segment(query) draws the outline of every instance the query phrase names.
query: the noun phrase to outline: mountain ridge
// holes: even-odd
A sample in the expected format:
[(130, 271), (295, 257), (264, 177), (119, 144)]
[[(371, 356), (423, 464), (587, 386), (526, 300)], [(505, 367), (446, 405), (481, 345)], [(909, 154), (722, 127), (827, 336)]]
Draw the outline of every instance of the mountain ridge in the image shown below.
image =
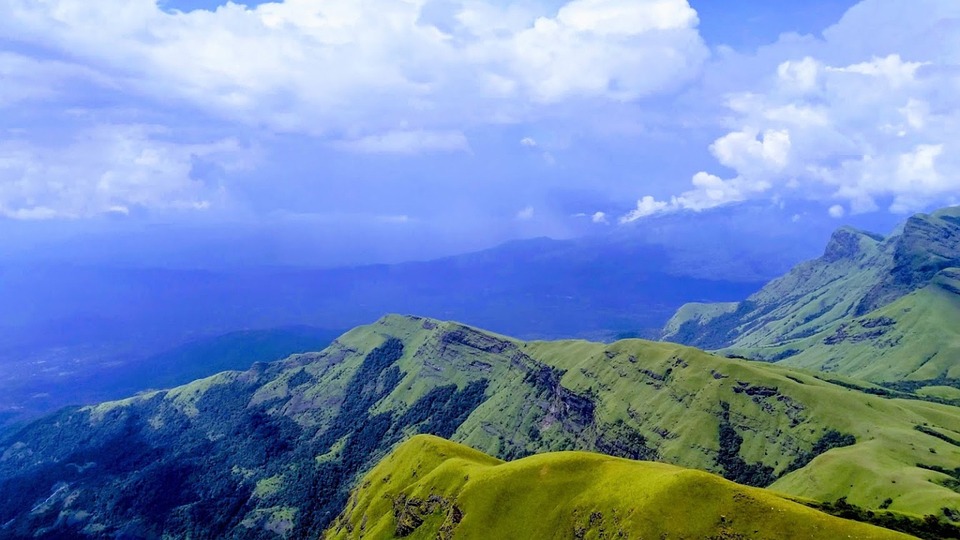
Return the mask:
[(912, 538), (889, 530), (828, 516), (764, 490), (741, 486), (710, 474), (658, 463), (635, 461), (582, 452), (566, 452), (541, 454), (506, 463), (461, 445), (420, 434), (398, 446), (364, 477), (344, 511), (323, 536), (328, 540), (358, 538), (380, 539), (406, 537), (471, 538), (634, 537), (765, 538), (781, 540), (809, 538)]
[[(960, 289), (953, 283), (960, 264), (960, 207), (951, 207), (929, 214), (918, 214), (907, 219), (893, 234), (883, 237), (844, 226), (834, 233), (820, 258), (797, 265), (789, 273), (772, 281), (742, 302), (717, 304), (689, 304), (681, 308), (661, 331), (661, 338), (712, 350), (864, 378), (876, 382), (893, 383), (902, 380), (928, 381), (960, 379), (960, 365), (949, 358), (960, 345), (960, 332), (948, 329), (940, 335), (922, 331), (923, 338), (932, 338), (936, 346), (912, 338), (919, 328), (940, 328), (939, 319), (955, 320), (960, 311)], [(883, 356), (887, 369), (864, 365), (866, 356)], [(851, 326), (864, 330), (847, 340)], [(922, 320), (910, 312), (916, 309), (927, 313)], [(899, 355), (901, 370), (892, 359)], [(941, 359), (928, 365), (940, 352)], [(927, 308), (931, 304), (938, 304), (937, 310)]]

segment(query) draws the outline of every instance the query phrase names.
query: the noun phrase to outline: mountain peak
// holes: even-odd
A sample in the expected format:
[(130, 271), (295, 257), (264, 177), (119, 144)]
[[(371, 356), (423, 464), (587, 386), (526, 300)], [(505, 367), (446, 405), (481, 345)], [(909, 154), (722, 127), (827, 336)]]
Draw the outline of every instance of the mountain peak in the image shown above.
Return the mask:
[(823, 256), (824, 262), (836, 262), (845, 259), (855, 259), (871, 247), (874, 247), (883, 240), (882, 236), (871, 233), (847, 226), (835, 230), (828, 243)]

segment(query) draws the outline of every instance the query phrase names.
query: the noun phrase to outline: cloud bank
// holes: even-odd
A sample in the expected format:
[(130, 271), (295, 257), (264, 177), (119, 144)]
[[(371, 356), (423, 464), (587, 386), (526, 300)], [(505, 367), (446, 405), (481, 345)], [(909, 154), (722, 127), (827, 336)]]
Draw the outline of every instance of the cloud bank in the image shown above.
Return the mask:
[[(698, 34), (698, 15), (685, 0), (571, 0), (548, 7), (538, 0), (324, 0), (288, 0), (249, 7), (231, 1), (212, 11), (168, 11), (156, 0), (7, 0), (0, 31), (0, 215), (16, 219), (84, 218), (98, 215), (214, 208), (245, 196), (249, 212), (301, 210), (317, 200), (342, 212), (420, 216), (409, 187), (444, 171), (459, 187), (429, 191), (450, 216), (469, 210), (500, 221), (533, 200), (538, 204), (528, 224), (584, 212), (595, 223), (634, 221), (651, 215), (754, 201), (817, 203), (824, 219), (876, 211), (907, 212), (960, 201), (960, 6), (953, 0), (920, 0), (910, 3), (864, 0), (820, 36), (783, 35), (778, 42), (743, 55), (720, 47), (711, 52)], [(275, 151), (271, 168), (231, 179), (229, 173), (259, 166), (250, 146), (282, 147), (287, 137), (301, 137), (301, 153)], [(689, 152), (695, 139), (696, 154), (668, 173), (642, 160)], [(559, 209), (563, 191), (580, 193), (581, 206)], [(356, 197), (335, 199), (337, 186), (356, 180)], [(365, 178), (389, 177), (393, 182), (374, 184)], [(379, 198), (387, 209), (366, 207)]]
[[(349, 153), (407, 155), (471, 152), (467, 131), (473, 127), (507, 125), (558, 114), (575, 118), (582, 103), (621, 103), (669, 92), (695, 77), (709, 54), (697, 31), (697, 15), (685, 0), (573, 0), (553, 9), (524, 0), (509, 5), (483, 0), (287, 0), (250, 7), (230, 1), (213, 11), (168, 11), (157, 0), (8, 0), (0, 24), (0, 76), (0, 116), (26, 105), (35, 107), (35, 118), (22, 112), (17, 134), (0, 139), (0, 215), (17, 219), (75, 218), (130, 209), (205, 208), (217, 200), (208, 187), (191, 176), (191, 161), (208, 159), (227, 169), (238, 153), (237, 142), (210, 135), (203, 143), (184, 142), (177, 130), (192, 129), (191, 119), (221, 123), (260, 137), (291, 134), (315, 138), (321, 146)], [(59, 127), (56, 142), (32, 128), (38, 119), (91, 107), (100, 107), (86, 124)], [(167, 136), (160, 137), (163, 110), (176, 117)]]
[(142, 125), (103, 125), (86, 131), (66, 144), (49, 148), (39, 147), (27, 141), (8, 139), (0, 142), (0, 216), (26, 220), (61, 218), (75, 219), (113, 213), (126, 215), (147, 208), (163, 210), (200, 210), (208, 208), (213, 200), (220, 195), (220, 187), (196, 174), (197, 166), (206, 159), (234, 169), (245, 167), (244, 149), (235, 141), (227, 139), (208, 144), (184, 144), (164, 140), (167, 131), (161, 127)]
[[(466, 0), (459, 2), (376, 0), (360, 2), (353, 0), (288, 0), (250, 8), (230, 2), (214, 11), (167, 12), (151, 0), (50, 0), (13, 0), (7, 3), (0, 27), (2, 38), (35, 46), (50, 47), (107, 76), (128, 91), (163, 99), (179, 99), (236, 121), (310, 133), (348, 132), (356, 136), (399, 129), (435, 129), (513, 115), (528, 106), (581, 98), (629, 100), (664, 91), (694, 75), (708, 53), (696, 30), (697, 16), (685, 0), (573, 0), (552, 13), (521, 2), (505, 8), (489, 2)], [(447, 18), (432, 15), (434, 4), (449, 4)]]
[[(853, 8), (817, 42), (788, 35), (756, 56), (776, 62), (757, 86), (732, 93), (725, 100), (731, 131), (717, 139), (709, 149), (719, 165), (734, 175), (702, 171), (693, 176), (691, 189), (661, 201), (646, 195), (622, 221), (631, 221), (654, 214), (682, 210), (697, 211), (743, 201), (797, 199), (818, 201), (830, 206), (829, 214), (834, 217), (885, 209), (895, 213), (909, 213), (932, 205), (960, 203), (960, 40), (960, 3), (928, 0), (908, 5), (877, 0), (866, 0)], [(725, 62), (751, 62), (736, 57)]]

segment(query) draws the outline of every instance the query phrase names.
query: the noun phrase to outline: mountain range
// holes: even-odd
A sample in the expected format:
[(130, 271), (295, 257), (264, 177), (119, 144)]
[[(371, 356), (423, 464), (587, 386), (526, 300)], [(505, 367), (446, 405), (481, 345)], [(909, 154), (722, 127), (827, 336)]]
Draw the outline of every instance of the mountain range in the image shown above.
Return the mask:
[[(0, 376), (0, 428), (70, 404), (90, 404), (150, 389), (176, 385), (226, 369), (247, 369), (254, 361), (280, 359), (274, 352), (290, 353), (320, 350), (345, 329), (374, 320), (388, 312), (413, 313), (460, 321), (527, 338), (585, 337), (604, 341), (620, 336), (653, 336), (674, 311), (687, 300), (732, 300), (748, 294), (761, 286), (745, 261), (738, 270), (720, 258), (713, 267), (728, 269), (715, 276), (692, 273), (676, 260), (679, 252), (642, 240), (634, 232), (575, 240), (534, 239), (514, 242), (484, 251), (423, 262), (330, 269), (304, 268), (254, 268), (207, 270), (59, 265), (0, 267), (0, 366), (10, 376)], [(170, 362), (168, 354), (203, 343), (218, 341), (249, 352), (223, 360), (216, 350), (201, 351), (209, 361)], [(274, 340), (273, 351), (264, 349), (264, 339)]]
[(67, 409), (7, 436), (0, 443), (0, 490), (20, 496), (0, 502), (0, 529), (11, 536), (58, 538), (81, 535), (151, 538), (165, 535), (198, 537), (309, 538), (324, 530), (341, 511), (356, 480), (399, 442), (418, 432), (447, 437), (503, 459), (514, 459), (545, 451), (586, 450), (633, 459), (651, 459), (714, 472), (736, 482), (822, 501), (845, 500), (858, 507), (940, 517), (960, 515), (960, 494), (951, 488), (960, 455), (960, 418), (955, 407), (926, 401), (890, 398), (826, 382), (809, 373), (775, 365), (713, 356), (685, 346), (631, 339), (610, 344), (581, 341), (522, 342), (455, 323), (405, 316), (389, 316), (343, 335), (322, 353), (300, 355), (240, 372), (228, 372), (173, 389), (91, 407)]
[[(461, 323), (420, 316), (390, 315), (339, 336), (325, 349), (225, 372), (169, 389), (144, 392), (123, 400), (65, 409), (0, 436), (0, 492), (16, 495), (0, 499), (0, 538), (304, 538), (479, 537), (488, 529), (515, 537), (753, 537), (894, 538), (898, 532), (924, 538), (960, 538), (960, 422), (955, 345), (960, 209), (915, 216), (887, 238), (843, 228), (835, 234), (822, 258), (800, 265), (740, 303), (685, 305), (666, 325), (662, 336), (717, 351), (711, 353), (683, 344), (632, 339), (604, 342), (580, 340), (520, 340)], [(547, 274), (557, 257), (531, 258), (523, 248), (522, 272)], [(493, 268), (501, 253), (477, 267)]]

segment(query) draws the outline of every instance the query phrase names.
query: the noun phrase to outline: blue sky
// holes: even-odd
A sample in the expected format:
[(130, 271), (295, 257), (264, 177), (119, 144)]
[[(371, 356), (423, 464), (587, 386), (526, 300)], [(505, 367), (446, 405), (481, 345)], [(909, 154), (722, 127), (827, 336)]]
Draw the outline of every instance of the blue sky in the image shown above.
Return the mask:
[(277, 252), (297, 253), (297, 262), (334, 263), (418, 258), (479, 248), (512, 238), (544, 235), (563, 237), (606, 231), (667, 216), (685, 216), (694, 224), (718, 213), (737, 216), (737, 207), (766, 208), (761, 234), (826, 231), (845, 222), (884, 229), (911, 213), (959, 202), (960, 181), (960, 4), (949, 0), (835, 2), (730, 2), (670, 0), (431, 0), (309, 1), (220, 6), (209, 1), (96, 0), (13, 1), (5, 5), (0, 27), (0, 232), (8, 238), (7, 253), (26, 253), (40, 244), (55, 250), (81, 237), (94, 247), (149, 244), (193, 254), (224, 237), (258, 239), (252, 259), (283, 263)]

